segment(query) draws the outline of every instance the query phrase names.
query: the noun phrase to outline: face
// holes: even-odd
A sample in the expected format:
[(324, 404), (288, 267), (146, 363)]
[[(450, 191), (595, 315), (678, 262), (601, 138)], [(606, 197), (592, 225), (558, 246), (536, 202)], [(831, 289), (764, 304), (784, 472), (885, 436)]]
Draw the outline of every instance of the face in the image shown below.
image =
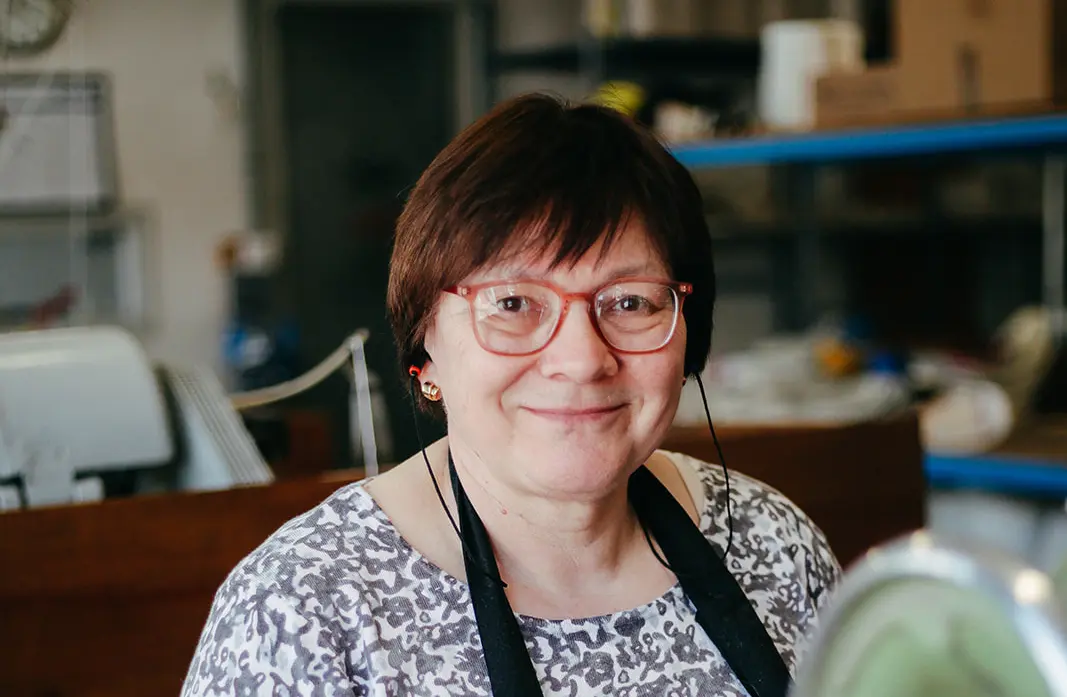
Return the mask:
[[(447, 418), (450, 445), (457, 461), (522, 492), (565, 499), (594, 499), (624, 482), (661, 442), (675, 415), (682, 387), (686, 329), (681, 313), (672, 339), (661, 349), (648, 353), (623, 353), (612, 348), (599, 336), (585, 300), (573, 300), (553, 339), (540, 351), (526, 356), (498, 355), (482, 348), (475, 333), (467, 300), (444, 292), (425, 342), (431, 361), (424, 367), (423, 378), (441, 387)], [(550, 282), (567, 293), (590, 293), (621, 277), (639, 277), (672, 280), (665, 265), (649, 243), (642, 224), (628, 224), (604, 256), (595, 247), (573, 267), (565, 264), (551, 270), (548, 258), (520, 259), (498, 267), (485, 268), (463, 281), (464, 285), (501, 281), (538, 280)]]

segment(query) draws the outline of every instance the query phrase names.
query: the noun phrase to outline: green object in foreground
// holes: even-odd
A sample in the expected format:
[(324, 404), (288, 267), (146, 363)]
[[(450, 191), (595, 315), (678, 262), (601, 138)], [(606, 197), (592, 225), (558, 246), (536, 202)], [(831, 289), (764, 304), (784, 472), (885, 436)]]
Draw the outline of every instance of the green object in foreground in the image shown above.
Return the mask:
[(1067, 592), (1067, 573), (1057, 576), (1058, 588), (1050, 576), (991, 551), (951, 545), (922, 532), (875, 551), (848, 572), (822, 616), (814, 640), (801, 659), (797, 681), (790, 697), (1067, 697), (1067, 643), (1062, 608)]
[(1064, 562), (1052, 576), (1052, 580), (1054, 587), (1056, 596), (1062, 605), (1067, 606), (1067, 559)]
[(970, 589), (955, 588), (929, 581), (909, 581), (877, 598), (872, 598), (853, 618), (854, 627), (846, 628), (836, 640), (842, 644), (842, 658), (853, 657), (851, 666), (831, 661), (826, 675), (833, 677), (824, 694), (846, 697), (1051, 697), (1043, 678), (1008, 617), (988, 598)]

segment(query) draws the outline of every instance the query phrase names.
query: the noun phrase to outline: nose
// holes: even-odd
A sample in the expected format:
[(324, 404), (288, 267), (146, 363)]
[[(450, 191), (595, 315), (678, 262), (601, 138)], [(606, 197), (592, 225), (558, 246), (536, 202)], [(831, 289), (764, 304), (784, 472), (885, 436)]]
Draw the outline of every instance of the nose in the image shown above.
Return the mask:
[(589, 383), (617, 374), (619, 365), (616, 357), (600, 336), (590, 314), (586, 301), (574, 300), (565, 314), (554, 338), (541, 352), (540, 363), (542, 374), (551, 378), (565, 378), (578, 383)]

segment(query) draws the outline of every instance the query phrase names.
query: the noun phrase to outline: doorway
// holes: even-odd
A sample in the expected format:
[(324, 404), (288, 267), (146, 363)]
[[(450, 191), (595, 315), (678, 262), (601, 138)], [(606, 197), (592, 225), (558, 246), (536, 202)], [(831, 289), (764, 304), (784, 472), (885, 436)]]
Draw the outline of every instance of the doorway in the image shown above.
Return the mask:
[[(335, 3), (285, 3), (276, 14), (286, 175), (287, 235), (282, 287), (291, 314), (298, 319), (302, 368), (307, 369), (339, 346), (356, 327), (371, 330), (366, 352), (370, 370), (380, 378), (393, 442), (393, 462), (408, 456), (418, 448), (405, 384), (400, 377), (395, 348), (386, 315), (385, 296), (394, 224), (410, 187), (455, 131), (454, 7), (449, 3)], [(353, 466), (349, 434), (349, 395), (345, 381), (334, 378), (306, 394), (304, 404), (329, 414), (336, 466)], [(438, 436), (432, 424), (423, 424), (425, 438)]]

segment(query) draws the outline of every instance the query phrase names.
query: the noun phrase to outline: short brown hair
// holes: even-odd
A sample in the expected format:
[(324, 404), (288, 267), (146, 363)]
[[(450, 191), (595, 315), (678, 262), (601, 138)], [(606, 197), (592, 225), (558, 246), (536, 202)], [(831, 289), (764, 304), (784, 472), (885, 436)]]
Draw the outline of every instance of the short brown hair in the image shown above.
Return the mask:
[(387, 303), (403, 371), (428, 361), (423, 342), (442, 290), (459, 282), (483, 266), (526, 252), (553, 254), (554, 264), (575, 263), (603, 238), (607, 250), (622, 224), (632, 215), (639, 218), (675, 280), (692, 283), (694, 289), (683, 308), (688, 334), (684, 364), (687, 375), (702, 371), (709, 353), (716, 288), (710, 241), (701, 196), (692, 176), (652, 135), (628, 117), (610, 108), (588, 104), (572, 105), (546, 94), (528, 94), (502, 103), (458, 135), (432, 162), (417, 182), (398, 221), (390, 267)]

